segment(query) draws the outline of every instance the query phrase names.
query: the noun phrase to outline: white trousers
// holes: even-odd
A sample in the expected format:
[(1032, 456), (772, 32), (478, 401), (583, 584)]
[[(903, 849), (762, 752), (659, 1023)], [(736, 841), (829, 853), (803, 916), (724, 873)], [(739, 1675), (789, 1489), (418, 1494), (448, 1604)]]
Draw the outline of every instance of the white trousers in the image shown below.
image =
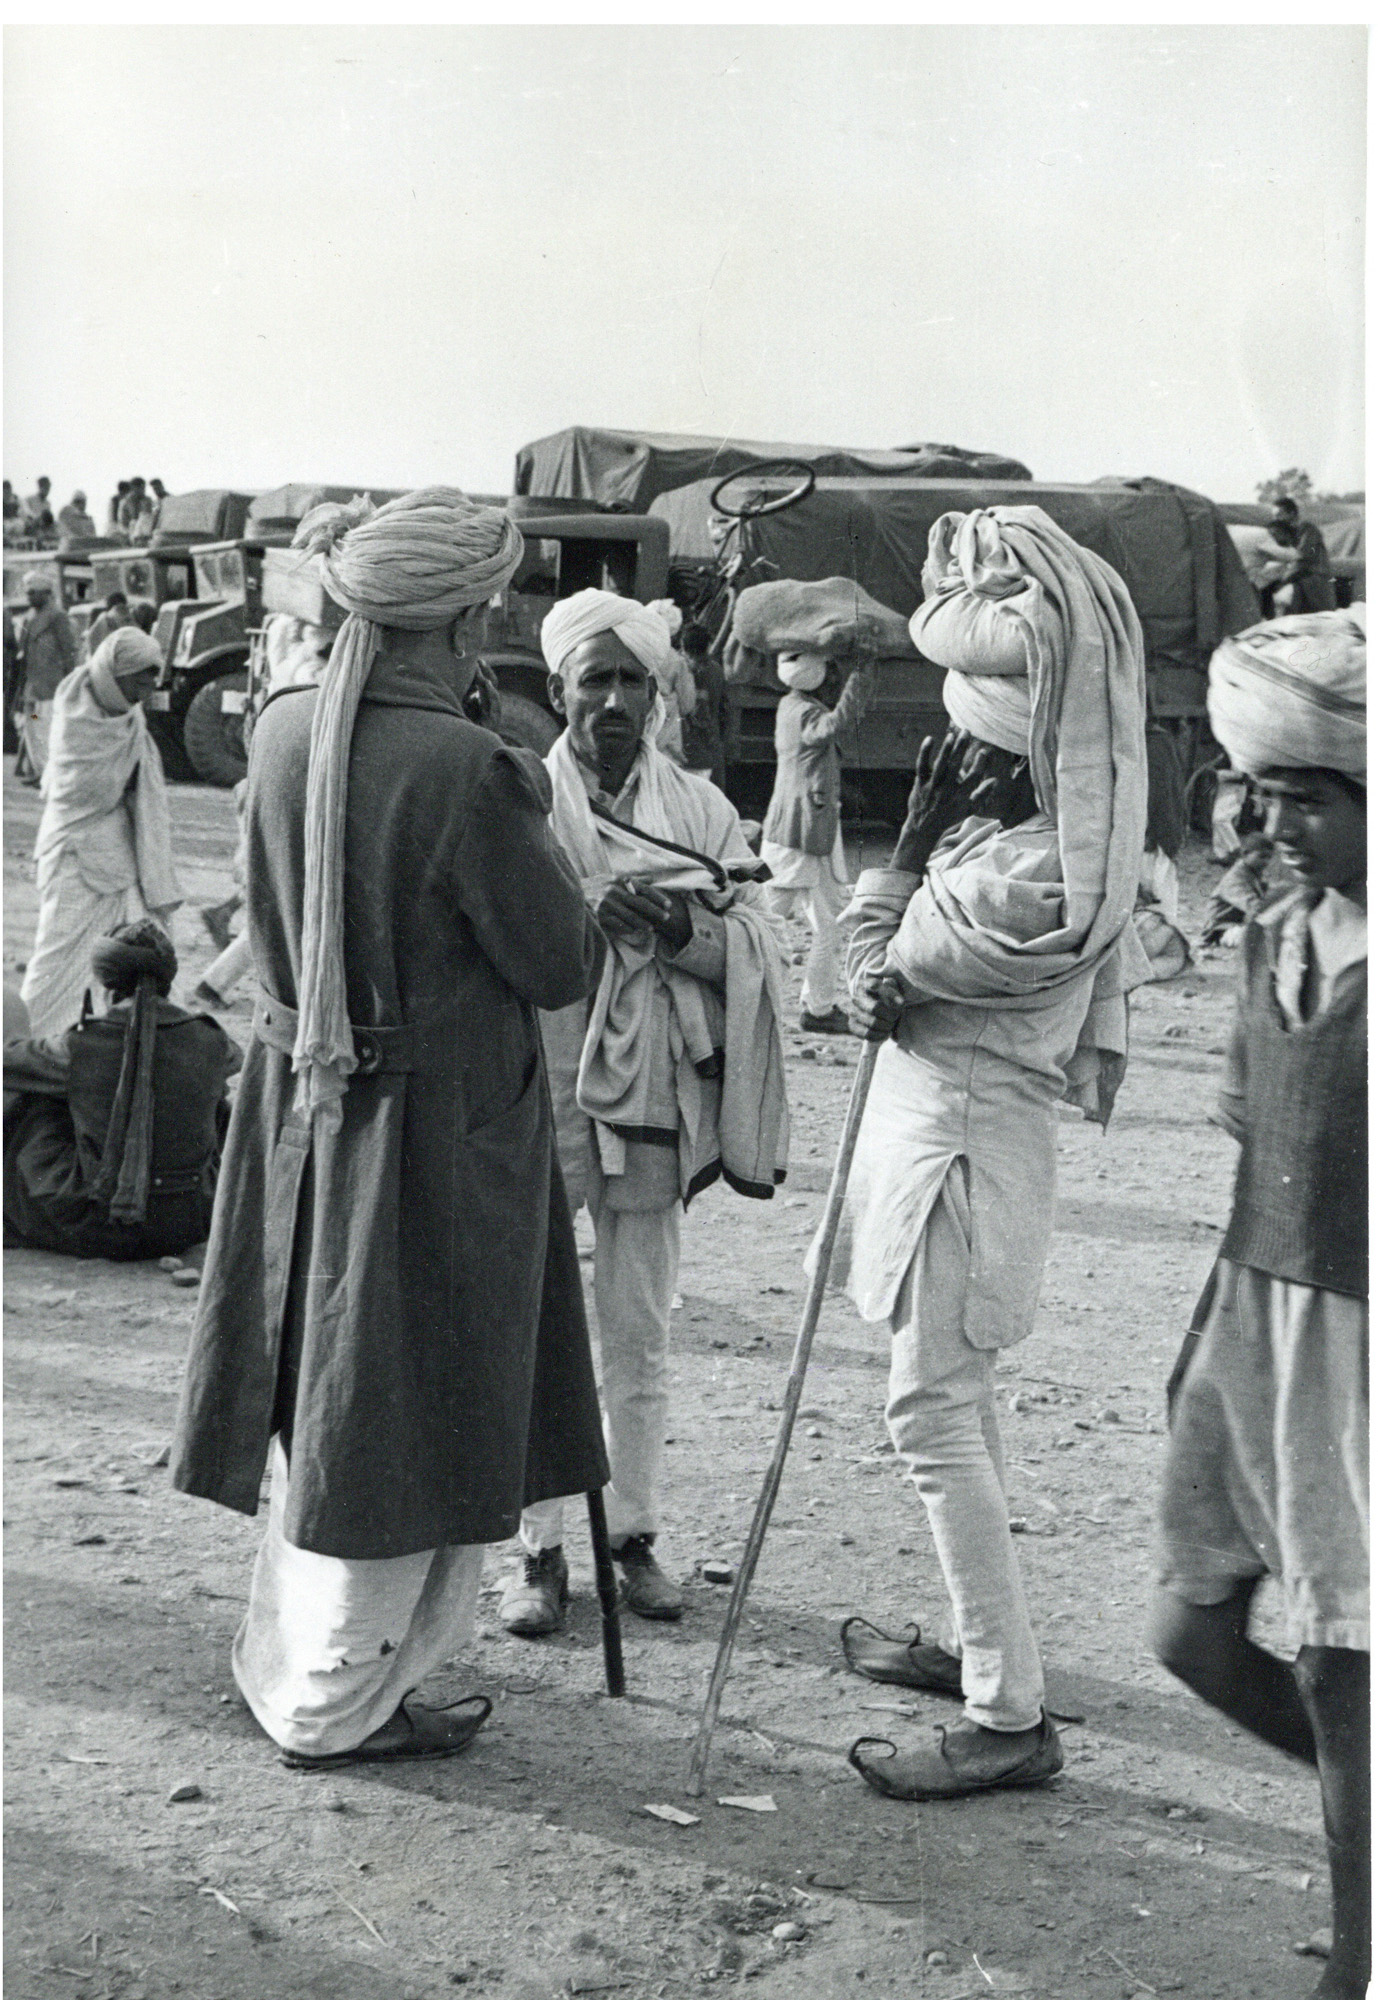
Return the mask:
[(232, 1661), (236, 1683), (260, 1726), (280, 1747), (306, 1755), (330, 1755), (353, 1749), (391, 1718), (407, 1692), (467, 1644), (472, 1634), (482, 1567), (482, 1545), (452, 1546), (389, 1560), (348, 1561), (305, 1551), (287, 1543), (283, 1531), (289, 1475), (286, 1455), (274, 1442), (268, 1527), (255, 1564), (247, 1613), (234, 1642)]
[(252, 970), (252, 956), (247, 928), (236, 936), (216, 958), (201, 976), (203, 982), (223, 999), (228, 999), (237, 985)]
[(813, 934), (804, 972), (801, 1001), (805, 1012), (824, 1015), (836, 1004), (841, 945), (838, 917), (850, 900), (850, 886), (835, 879), (824, 867), (813, 886), (797, 887), (769, 884), (765, 893), (771, 913), (780, 918), (790, 917), (801, 899)]
[(896, 1300), (891, 1322), (893, 1342), (886, 1419), (893, 1443), (925, 1505), (952, 1610), (943, 1643), (961, 1655), (966, 1717), (990, 1729), (1011, 1732), (1033, 1727), (1042, 1715), (1044, 1677), (1008, 1523), (1003, 1454), (995, 1410), (994, 1369), (999, 1350), (974, 1347), (961, 1329), (971, 1255), (964, 1161), (952, 1165)]
[[(610, 1540), (615, 1548), (631, 1536), (657, 1533), (660, 1523), (659, 1500), (668, 1409), (668, 1343), (671, 1307), (679, 1267), (681, 1204), (636, 1213), (610, 1209), (604, 1188), (591, 1202), (595, 1239), (593, 1291), (598, 1338), (605, 1435), (612, 1478), (605, 1494)], [(556, 1546), (563, 1542), (563, 1501), (555, 1499), (524, 1510), (520, 1537), (529, 1552)]]

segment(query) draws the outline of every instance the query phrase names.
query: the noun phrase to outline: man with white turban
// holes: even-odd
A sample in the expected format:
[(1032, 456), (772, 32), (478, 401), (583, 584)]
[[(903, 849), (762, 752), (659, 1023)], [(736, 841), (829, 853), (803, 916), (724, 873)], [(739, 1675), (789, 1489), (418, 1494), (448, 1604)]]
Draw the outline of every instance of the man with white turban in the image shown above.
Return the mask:
[[(1225, 642), (1211, 660), (1208, 699), (1211, 727), (1234, 767), (1252, 781), (1266, 808), (1266, 834), (1292, 879), (1249, 919), (1241, 945), (1241, 988), (1217, 1120), (1241, 1146), (1232, 1214), (1170, 1387), (1170, 1438), (1161, 1509), (1156, 1646), (1165, 1665), (1233, 1721), (1318, 1770), (1332, 1874), (1333, 1946), (1316, 1994), (1355, 2000), (1368, 1991), (1370, 1899), (1366, 953), (1366, 607), (1264, 623)], [(1277, 1578), (1296, 1656), (1290, 1665), (1249, 1639), (1250, 1605), (1265, 1574)]]
[[(666, 627), (653, 610), (607, 592), (587, 589), (554, 606), (541, 628), (553, 702), (568, 724), (546, 759), (554, 794), (553, 823), (610, 947), (594, 999), (543, 1017), (561, 1160), (572, 1205), (587, 1201), (595, 1228), (594, 1282), (611, 1478), (607, 1499), (609, 1533), (629, 1608), (645, 1618), (678, 1619), (683, 1597), (653, 1554), (668, 1406), (666, 1345), (679, 1261), (681, 1208), (721, 1173), (739, 1193), (768, 1199), (783, 1176), (788, 1129), (779, 1038), (780, 948), (754, 879), (760, 868), (728, 800), (708, 779), (682, 771), (655, 746), (662, 711), (656, 679), (670, 645)], [(521, 1525), (525, 1559), (504, 1594), (501, 1615), (507, 1629), (532, 1638), (560, 1628), (569, 1594), (561, 1506), (528, 1508)]]
[(178, 1488), (252, 1515), (271, 1456), (270, 1513), (232, 1663), (241, 1692), (260, 1725), (295, 1766), (456, 1754), (473, 1738), (489, 1707), (478, 1697), (450, 1712), (405, 1702), (410, 1691), (463, 1646), (472, 1628), (484, 1545), (515, 1534), (523, 1503), (602, 1485), (606, 1471), (572, 1226), (559, 1176), (536, 1009), (574, 1003), (596, 980), (603, 944), (549, 825), (549, 789), (539, 763), (466, 718), (462, 702), (474, 679), (470, 620), (515, 570), (523, 544), (509, 517), (448, 488), (427, 488), (375, 509), (365, 500), (313, 510), (295, 539), (346, 616), (319, 683), (285, 688), (264, 706), (254, 732), (246, 808), (248, 934), (261, 991), (219, 1182), (171, 1467)]
[(843, 924), (851, 933), (847, 967), (857, 1031), (887, 1043), (878, 1059), (853, 1166), (834, 1274), (866, 1319), (889, 1322), (893, 1345), (886, 1422), (925, 1505), (951, 1606), (942, 1644), (912, 1633), (895, 1641), (857, 1617), (842, 1627), (848, 1664), (869, 1678), (963, 1698), (965, 1715), (934, 1747), (859, 1740), (850, 1759), (870, 1785), (892, 1797), (924, 1799), (1047, 1782), (1063, 1764), (1010, 1533), (995, 1405), (997, 1351), (1030, 1334), (1053, 1220), (1058, 1106), (1066, 1098), (1104, 1125), (1124, 1067), (1128, 988), (1148, 973), (1132, 925), (1146, 817), (1143, 641), (1122, 580), (1033, 506), (946, 515), (933, 527), (913, 641), (947, 671), (943, 700), (954, 723), (938, 752), (924, 745), (908, 816), (889, 868), (863, 872)]
[(803, 901), (813, 935), (803, 979), (801, 1028), (812, 1033), (847, 1033), (847, 1014), (837, 1004), (840, 939), (837, 920), (848, 899), (849, 886), (841, 828), (841, 749), (858, 727), (874, 690), (874, 666), (866, 665), (845, 679), (837, 663), (824, 653), (781, 652), (775, 666), (786, 691), (776, 710), (774, 733), (776, 764), (772, 793), (763, 828), (761, 855), (772, 873), (768, 894), (771, 908), (782, 918)]
[(95, 941), (151, 913), (165, 919), (182, 899), (172, 860), (170, 817), (161, 759), (139, 700), (154, 687), (163, 655), (150, 636), (126, 627), (105, 640), (88, 662), (68, 674), (55, 693), (48, 759), (42, 783), (44, 803), (35, 844), (39, 906), (37, 932), (21, 989), (37, 1039), (64, 1034), (81, 1016)]

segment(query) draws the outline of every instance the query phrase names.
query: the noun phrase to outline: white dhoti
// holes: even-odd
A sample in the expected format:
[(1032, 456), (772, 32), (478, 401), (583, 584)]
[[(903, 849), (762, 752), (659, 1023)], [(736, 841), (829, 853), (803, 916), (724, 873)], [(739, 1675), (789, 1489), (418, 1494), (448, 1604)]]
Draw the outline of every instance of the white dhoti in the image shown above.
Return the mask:
[(482, 1545), (452, 1546), (393, 1559), (354, 1561), (328, 1557), (289, 1545), (283, 1534), (289, 1471), (281, 1443), (274, 1443), (268, 1527), (254, 1569), (248, 1611), (233, 1646), (233, 1671), (242, 1695), (262, 1729), (283, 1748), (304, 1755), (333, 1755), (353, 1749), (389, 1720), (410, 1690), (465, 1646), (472, 1635), (483, 1557)]
[[(85, 993), (92, 984), (91, 958), (95, 943), (121, 925), (136, 922), (148, 914), (138, 883), (126, 826), (123, 840), (130, 853), (129, 879), (120, 885), (118, 867), (113, 878), (118, 886), (92, 887), (93, 872), (75, 849), (60, 850), (39, 864), (39, 913), (34, 947), (20, 989), (30, 1014), (32, 1036), (44, 1037), (63, 1033), (79, 1020)], [(95, 870), (95, 882), (111, 881), (110, 876)], [(120, 852), (120, 836), (116, 831), (111, 846)]]
[(48, 762), (50, 735), (54, 704), (51, 700), (39, 700), (25, 695), (20, 712), (20, 727), (23, 742), (30, 766), (35, 775), (41, 776)]

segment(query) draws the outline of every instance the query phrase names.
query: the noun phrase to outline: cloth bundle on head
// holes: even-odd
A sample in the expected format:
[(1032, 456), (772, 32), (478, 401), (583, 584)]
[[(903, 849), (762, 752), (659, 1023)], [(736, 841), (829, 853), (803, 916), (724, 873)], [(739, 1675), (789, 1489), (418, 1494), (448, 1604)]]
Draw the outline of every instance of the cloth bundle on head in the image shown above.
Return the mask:
[(158, 999), (169, 991), (179, 963), (169, 936), (157, 923), (149, 919), (123, 927), (97, 944), (92, 955), (92, 969), (102, 985), (133, 1001), (125, 1033), (119, 1074), (99, 1167), (90, 1192), (107, 1203), (113, 1220), (133, 1224), (145, 1221), (150, 1183), (154, 1108), (153, 1077), (156, 1048)]
[(1132, 910), (1147, 812), (1146, 697), (1142, 631), (1126, 586), (1109, 564), (1082, 547), (1038, 507), (1005, 507), (940, 517), (931, 532), (924, 577), (926, 597), (910, 624), (915, 643), (948, 672), (943, 703), (960, 727), (1015, 754), (1028, 754), (1037, 804), (1057, 824), (1069, 931), (1087, 933), (1093, 924), (1121, 926)]
[(52, 585), (48, 576), (39, 571), (26, 572), (23, 578), (23, 588), (26, 594), (33, 590), (40, 590), (52, 595)]
[(657, 680), (672, 665), (669, 627), (653, 608), (605, 590), (588, 588), (556, 603), (542, 623), (540, 638), (545, 661), (552, 673), (560, 673), (565, 660), (579, 645), (606, 632), (613, 633)]
[(337, 634), (313, 715), (307, 779), (303, 916), (297, 1035), (292, 1059), (308, 1111), (337, 1106), (356, 1064), (345, 989), (343, 927), (345, 816), (349, 754), (357, 708), (379, 647), (379, 627), (425, 632), (445, 630), (468, 608), (484, 602), (506, 583), (522, 560), (523, 537), (505, 512), (476, 504), (458, 489), (429, 486), (375, 508), (367, 498), (314, 508), (301, 522), (292, 545), (317, 562), (326, 592), (349, 613)]
[(816, 654), (782, 653), (777, 657), (776, 666), (778, 677), (788, 690), (803, 693), (813, 692), (821, 686), (826, 677), (828, 664), (827, 659)]
[(1132, 924), (1147, 817), (1144, 657), (1141, 629), (1124, 583), (1105, 562), (1073, 541), (1040, 508), (1019, 506), (944, 516), (932, 529), (925, 579), (927, 598), (911, 624), (916, 645), (948, 670), (943, 701), (958, 725), (1010, 752), (1027, 755), (1040, 816), (1013, 830), (972, 818), (941, 842), (906, 919), (907, 950), (891, 947), (899, 970), (934, 997), (1017, 1009), (1067, 981), (1094, 974), (1077, 1050), (1067, 1067), (1068, 1100), (1102, 1123), (1108, 1118), (1127, 1050), (1127, 993), (1152, 975)]
[(1366, 784), (1366, 604), (1358, 603), (1345, 610), (1305, 613), (1259, 624), (1222, 642), (1211, 659), (1207, 700), (1211, 728), (1235, 768), (1255, 776), (1273, 768), (1329, 769)]

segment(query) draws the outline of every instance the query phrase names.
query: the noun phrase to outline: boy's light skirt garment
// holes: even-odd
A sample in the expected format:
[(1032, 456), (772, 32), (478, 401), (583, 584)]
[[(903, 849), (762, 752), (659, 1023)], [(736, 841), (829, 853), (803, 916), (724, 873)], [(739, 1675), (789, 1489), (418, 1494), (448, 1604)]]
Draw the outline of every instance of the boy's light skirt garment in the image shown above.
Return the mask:
[(942, 1643), (962, 1657), (962, 1684), (967, 1718), (990, 1729), (1011, 1732), (1035, 1727), (1041, 1717), (1044, 1695), (1043, 1675), (1011, 1536), (993, 1388), (998, 1349), (974, 1347), (962, 1331), (971, 1257), (970, 1214), (966, 1162), (959, 1159), (950, 1165), (939, 1197), (934, 1203), (891, 1313), (892, 1351), (886, 1418), (892, 1441), (924, 1502), (950, 1599), (951, 1618)]
[[(630, 1212), (611, 1207), (608, 1183), (599, 1175), (588, 1197), (595, 1230), (593, 1284), (605, 1433), (612, 1478), (605, 1495), (610, 1538), (614, 1548), (631, 1536), (658, 1532), (659, 1500), (668, 1410), (668, 1342), (671, 1307), (680, 1259), (681, 1203)], [(520, 1538), (531, 1553), (563, 1542), (563, 1502), (555, 1499), (524, 1510)], [(677, 1156), (666, 1149), (666, 1159), (677, 1166)]]
[(851, 898), (840, 828), (831, 855), (810, 855), (763, 839), (760, 854), (773, 873), (765, 895), (772, 914), (781, 919), (790, 917), (802, 901), (813, 934), (805, 967), (801, 1000), (805, 1011), (824, 1015), (836, 1004), (841, 956), (841, 940), (838, 919)]
[(482, 1545), (452, 1546), (389, 1560), (348, 1561), (305, 1551), (285, 1542), (283, 1528), (289, 1472), (281, 1444), (274, 1442), (268, 1526), (253, 1572), (248, 1611), (233, 1646), (233, 1671), (242, 1695), (261, 1727), (280, 1747), (305, 1755), (331, 1755), (353, 1749), (391, 1718), (406, 1693), (466, 1645), (472, 1634), (483, 1559)]
[(1368, 1308), (1362, 1300), (1274, 1277), (1221, 1258), (1198, 1316), (1200, 1342), (1183, 1379), (1172, 1421), (1161, 1510), (1160, 1584), (1190, 1604), (1221, 1603), (1242, 1580), (1269, 1574), (1279, 1579), (1292, 1640), (1298, 1645), (1369, 1650), (1368, 1407)]

